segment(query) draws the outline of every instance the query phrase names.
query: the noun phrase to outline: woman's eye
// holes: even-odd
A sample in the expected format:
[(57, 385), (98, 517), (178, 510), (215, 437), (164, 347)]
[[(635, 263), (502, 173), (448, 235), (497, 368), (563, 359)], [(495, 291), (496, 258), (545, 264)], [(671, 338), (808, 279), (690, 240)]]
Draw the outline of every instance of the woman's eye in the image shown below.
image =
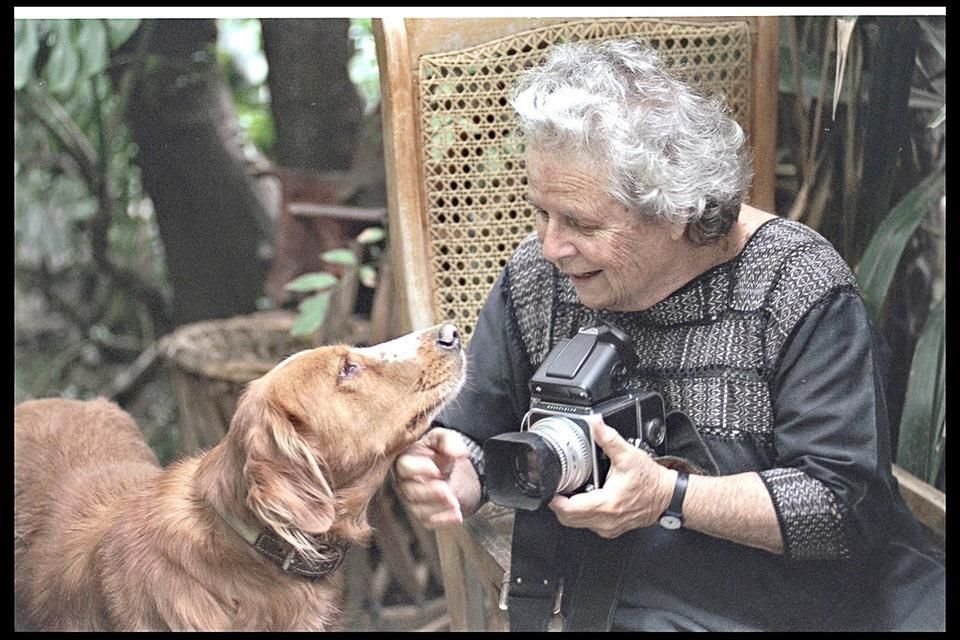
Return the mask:
[(592, 225), (586, 224), (581, 223), (571, 218), (568, 222), (570, 227), (580, 233), (589, 234), (596, 230), (596, 226)]

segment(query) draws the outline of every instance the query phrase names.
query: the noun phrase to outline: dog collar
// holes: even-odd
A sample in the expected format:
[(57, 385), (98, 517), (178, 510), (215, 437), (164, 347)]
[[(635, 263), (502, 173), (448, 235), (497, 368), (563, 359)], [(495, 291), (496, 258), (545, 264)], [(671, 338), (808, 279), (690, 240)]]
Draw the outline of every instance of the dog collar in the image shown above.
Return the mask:
[(267, 531), (253, 529), (232, 515), (218, 512), (221, 518), (239, 535), (258, 552), (272, 561), (283, 571), (313, 580), (318, 580), (335, 572), (342, 563), (351, 544), (337, 539), (328, 540), (314, 536), (316, 543), (314, 547), (321, 557), (316, 560), (305, 558), (286, 542)]

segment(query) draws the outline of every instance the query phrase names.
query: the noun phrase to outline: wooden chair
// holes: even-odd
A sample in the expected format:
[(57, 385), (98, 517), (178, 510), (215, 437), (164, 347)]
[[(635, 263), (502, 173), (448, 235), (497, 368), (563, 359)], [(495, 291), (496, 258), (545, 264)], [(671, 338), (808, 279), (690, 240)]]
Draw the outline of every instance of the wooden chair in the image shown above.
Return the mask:
[[(550, 45), (563, 41), (614, 38), (633, 35), (645, 37), (677, 71), (710, 92), (722, 95), (748, 134), (753, 150), (755, 175), (750, 201), (762, 209), (773, 210), (778, 60), (777, 17), (691, 18), (515, 19), (377, 19), (374, 25), (382, 91), (390, 250), (396, 281), (396, 334), (444, 321), (454, 321), (468, 340), (485, 298), (518, 242), (533, 229), (533, 212), (522, 198), (525, 184), (521, 161), (522, 150), (513, 131), (513, 115), (504, 98), (518, 72), (538, 62)], [(437, 534), (451, 629), (504, 629), (504, 618), (496, 606), (508, 565), (512, 513), (489, 504), (461, 529)]]

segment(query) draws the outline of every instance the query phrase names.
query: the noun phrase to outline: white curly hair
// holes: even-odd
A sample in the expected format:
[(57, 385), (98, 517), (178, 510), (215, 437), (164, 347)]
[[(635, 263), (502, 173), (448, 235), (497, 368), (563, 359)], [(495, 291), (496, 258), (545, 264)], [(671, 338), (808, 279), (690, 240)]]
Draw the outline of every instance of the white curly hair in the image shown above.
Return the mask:
[(526, 148), (588, 158), (608, 168), (610, 195), (636, 213), (686, 225), (689, 238), (706, 245), (725, 235), (733, 225), (752, 177), (751, 161), (743, 130), (717, 98), (706, 98), (665, 69), (658, 52), (640, 39), (559, 44), (551, 48), (543, 63), (522, 73), (514, 87), (510, 98)]

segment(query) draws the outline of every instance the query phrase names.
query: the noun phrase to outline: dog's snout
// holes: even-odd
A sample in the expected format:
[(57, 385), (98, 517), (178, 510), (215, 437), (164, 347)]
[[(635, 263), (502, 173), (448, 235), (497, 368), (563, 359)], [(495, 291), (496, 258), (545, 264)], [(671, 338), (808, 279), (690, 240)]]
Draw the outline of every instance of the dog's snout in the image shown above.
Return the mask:
[(438, 331), (437, 343), (441, 348), (446, 349), (459, 350), (461, 347), (461, 342), (459, 330), (453, 324), (443, 324)]

